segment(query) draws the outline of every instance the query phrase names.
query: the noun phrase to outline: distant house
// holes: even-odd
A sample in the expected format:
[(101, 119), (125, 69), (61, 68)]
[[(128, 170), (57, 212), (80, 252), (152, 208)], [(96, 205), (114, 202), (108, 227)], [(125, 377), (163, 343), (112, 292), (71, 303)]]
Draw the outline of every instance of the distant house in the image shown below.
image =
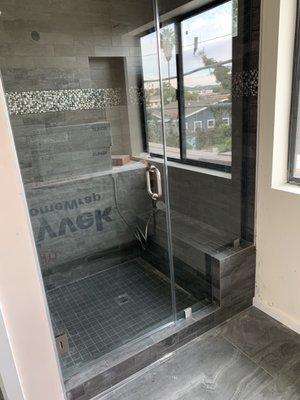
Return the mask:
[(161, 102), (161, 100), (160, 96), (156, 95), (152, 96), (151, 96), (148, 101), (149, 103), (150, 108), (158, 108), (160, 106)]
[[(231, 109), (231, 103), (226, 96), (222, 95), (206, 96), (202, 101), (191, 101), (186, 104), (185, 109), (185, 121), (186, 131), (190, 133), (198, 130), (207, 131), (214, 128), (216, 124), (216, 114), (219, 114), (219, 118), (222, 118), (222, 122), (224, 125), (231, 126), (232, 122)], [(173, 102), (164, 106), (164, 110), (165, 122), (177, 125), (178, 123), (178, 102)], [(155, 110), (153, 109), (151, 113), (153, 117), (157, 118), (159, 123), (161, 119), (161, 111), (159, 107)]]
[(226, 101), (208, 106), (202, 107), (197, 106), (193, 105), (186, 107), (185, 112), (185, 116), (186, 130), (189, 132), (194, 132), (198, 130), (207, 131), (214, 128), (216, 124), (216, 118), (215, 114), (220, 112), (221, 116), (223, 125), (230, 126), (232, 122), (231, 111), (231, 103)]

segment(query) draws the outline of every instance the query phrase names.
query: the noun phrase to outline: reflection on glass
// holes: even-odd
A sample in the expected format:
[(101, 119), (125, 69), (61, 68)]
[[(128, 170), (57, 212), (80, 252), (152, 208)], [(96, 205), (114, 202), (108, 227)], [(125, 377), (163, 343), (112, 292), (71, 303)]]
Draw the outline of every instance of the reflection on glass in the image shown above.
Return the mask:
[(226, 165), (231, 165), (231, 127), (232, 121), (231, 108), (232, 45), (233, 25), (233, 3), (230, 1), (182, 21), (181, 26), (184, 88), (185, 132), (186, 159), (205, 161)]
[[(180, 158), (179, 141), (178, 104), (176, 96), (177, 86), (176, 47), (175, 25), (172, 24), (161, 29), (160, 36), (160, 41), (162, 57), (161, 61), (163, 86), (165, 129), (166, 134), (167, 154), (170, 158)], [(141, 37), (141, 45), (144, 89), (145, 95), (145, 121), (147, 136), (147, 144), (149, 153), (159, 155), (163, 154), (161, 126), (162, 122), (159, 77), (157, 66), (156, 37), (156, 32)]]

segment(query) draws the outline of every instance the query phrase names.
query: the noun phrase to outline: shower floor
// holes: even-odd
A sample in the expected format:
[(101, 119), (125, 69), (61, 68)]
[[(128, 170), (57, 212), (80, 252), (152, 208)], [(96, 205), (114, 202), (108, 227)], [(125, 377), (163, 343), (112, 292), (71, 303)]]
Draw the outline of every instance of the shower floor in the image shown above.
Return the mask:
[[(171, 320), (172, 315), (171, 306), (171, 294), (169, 280), (157, 272), (152, 266), (142, 259), (138, 258), (110, 268), (99, 273), (61, 287), (51, 290), (47, 294), (51, 317), (53, 324), (55, 335), (67, 333), (70, 348), (68, 353), (61, 356), (62, 369), (65, 377), (69, 377), (85, 365), (146, 332)], [(176, 292), (177, 310), (181, 310), (200, 302), (177, 285)], [(203, 306), (208, 303), (203, 302)]]

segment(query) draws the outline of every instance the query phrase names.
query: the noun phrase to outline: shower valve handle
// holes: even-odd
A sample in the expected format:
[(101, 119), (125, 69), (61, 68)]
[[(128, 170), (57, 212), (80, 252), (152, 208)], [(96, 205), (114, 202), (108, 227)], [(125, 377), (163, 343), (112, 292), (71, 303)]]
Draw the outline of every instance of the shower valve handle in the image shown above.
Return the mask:
[[(155, 201), (162, 197), (162, 190), (161, 175), (159, 169), (153, 165), (152, 165), (147, 169), (146, 173), (147, 189), (147, 190), (150, 197)], [(154, 173), (156, 178), (157, 193), (153, 193), (152, 190), (151, 184), (150, 173)]]

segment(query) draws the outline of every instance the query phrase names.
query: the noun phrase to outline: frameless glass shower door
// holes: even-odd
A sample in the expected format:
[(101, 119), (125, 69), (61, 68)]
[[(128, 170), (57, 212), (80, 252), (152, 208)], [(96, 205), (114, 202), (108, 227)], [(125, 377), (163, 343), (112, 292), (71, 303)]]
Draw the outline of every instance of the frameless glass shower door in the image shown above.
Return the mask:
[(219, 301), (217, 285), (213, 285), (215, 259), (223, 252), (250, 238), (247, 222), (252, 199), (246, 202), (242, 195), (251, 192), (251, 175), (241, 156), (246, 153), (250, 164), (251, 146), (245, 136), (247, 102), (241, 90), (251, 97), (251, 83), (243, 69), (247, 65), (243, 21), (250, 12), (244, 0), (189, 1), (183, 0), (69, 0), (53, 2), (46, 0), (2, 0), (0, 26), (0, 66), (38, 254), (64, 378), (74, 379), (92, 365), (128, 350), (128, 346), (148, 336), (152, 332)]
[[(170, 220), (172, 268), (176, 285), (184, 288), (193, 297), (192, 312), (202, 309), (214, 301), (218, 302), (218, 287), (213, 287), (214, 265), (218, 256), (227, 248), (232, 248), (235, 239), (239, 245), (241, 222), (240, 218), (241, 186), (240, 143), (236, 133), (233, 137), (233, 107), (232, 99), (233, 47), (234, 39), (237, 34), (237, 18), (238, 2), (234, 0), (201, 2), (197, 6), (191, 1), (173, 1), (157, 0), (157, 11), (160, 25), (159, 36), (162, 90), (164, 96), (163, 107), (166, 144), (167, 167), (169, 196), (169, 210), (165, 211)], [(168, 246), (155, 234), (146, 253), (163, 253)], [(150, 129), (147, 138), (148, 151), (154, 157), (160, 157), (160, 146)], [(177, 306), (177, 318), (183, 317), (183, 309)], [(165, 224), (163, 218), (157, 222), (157, 226)], [(239, 127), (235, 118), (234, 128)], [(231, 153), (234, 147), (234, 159)]]
[[(0, 65), (14, 137), (24, 184), (38, 254), (63, 375), (66, 380), (130, 342), (154, 330), (174, 321), (176, 314), (175, 296), (181, 310), (192, 305), (193, 297), (181, 287), (174, 287), (174, 277), (170, 268), (170, 222), (168, 211), (167, 171), (164, 166), (165, 154), (161, 84), (157, 28), (151, 1), (113, 0), (84, 0), (53, 2), (42, 0), (3, 0), (1, 5), (0, 38)], [(145, 131), (152, 135), (162, 157), (158, 166), (145, 156)], [(168, 244), (163, 253), (145, 255), (154, 235)], [(155, 229), (159, 220), (159, 232)], [(169, 71), (174, 67), (171, 61)]]

